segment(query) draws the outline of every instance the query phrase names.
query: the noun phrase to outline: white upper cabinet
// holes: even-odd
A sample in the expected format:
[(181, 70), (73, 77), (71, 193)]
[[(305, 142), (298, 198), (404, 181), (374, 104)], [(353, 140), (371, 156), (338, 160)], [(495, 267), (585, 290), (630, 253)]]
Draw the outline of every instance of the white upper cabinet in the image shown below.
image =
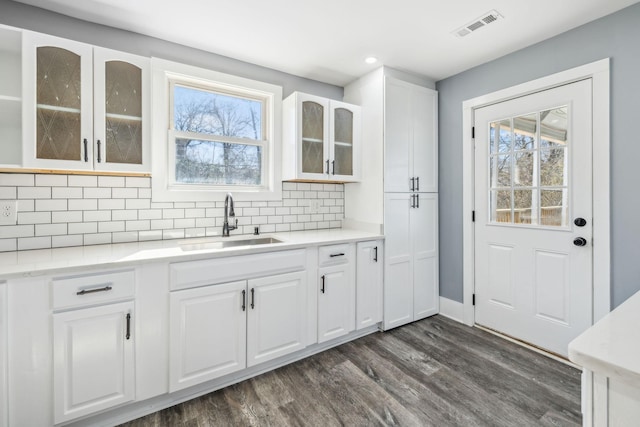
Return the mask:
[(360, 107), (358, 106), (298, 92), (295, 92), (283, 101), (284, 112), (283, 147), (283, 180), (353, 182), (360, 180), (360, 140), (361, 128)]
[(0, 141), (2, 141), (2, 154), (0, 158), (0, 164), (4, 167), (13, 167), (20, 166), (22, 158), (22, 101), (21, 84), (22, 80), (21, 69), (21, 63), (22, 33), (18, 30), (7, 28), (0, 26)]
[(149, 99), (149, 59), (46, 35), (24, 31), (23, 39), (23, 166), (33, 168), (110, 171), (145, 172), (150, 171), (147, 122)]
[(384, 96), (385, 107), (384, 126), (385, 139), (384, 162), (384, 192), (438, 192), (438, 187), (437, 177), (438, 173), (437, 162), (438, 158), (437, 145), (437, 92), (426, 88), (386, 76)]

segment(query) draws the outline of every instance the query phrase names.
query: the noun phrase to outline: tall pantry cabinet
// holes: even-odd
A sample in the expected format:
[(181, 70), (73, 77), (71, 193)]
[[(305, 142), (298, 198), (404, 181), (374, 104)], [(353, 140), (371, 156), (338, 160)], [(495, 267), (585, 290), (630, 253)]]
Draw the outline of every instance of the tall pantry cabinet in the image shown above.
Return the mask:
[(437, 92), (416, 83), (414, 78), (383, 66), (345, 87), (344, 101), (360, 105), (362, 109), (363, 139), (362, 183), (345, 185), (345, 218), (359, 222), (382, 224), (385, 238), (384, 273), (384, 330), (389, 329), (436, 314), (439, 310), (438, 241)]

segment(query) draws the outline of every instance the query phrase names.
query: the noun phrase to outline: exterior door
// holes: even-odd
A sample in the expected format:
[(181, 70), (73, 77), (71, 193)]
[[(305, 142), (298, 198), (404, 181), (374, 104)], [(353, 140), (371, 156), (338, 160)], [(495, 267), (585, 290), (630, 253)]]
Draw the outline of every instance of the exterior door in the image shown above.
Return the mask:
[(568, 343), (592, 324), (592, 121), (591, 80), (584, 80), (475, 110), (475, 318), (477, 323), (566, 357)]

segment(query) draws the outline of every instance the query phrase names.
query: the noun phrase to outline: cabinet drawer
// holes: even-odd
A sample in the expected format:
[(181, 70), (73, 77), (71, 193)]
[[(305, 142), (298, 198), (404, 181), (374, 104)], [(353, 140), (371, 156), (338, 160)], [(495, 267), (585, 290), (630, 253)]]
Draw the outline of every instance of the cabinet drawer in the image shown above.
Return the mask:
[(306, 266), (306, 249), (295, 250), (258, 254), (176, 263), (170, 264), (170, 290), (176, 290), (248, 279), (304, 270)]
[(99, 274), (77, 277), (55, 278), (52, 283), (53, 310), (77, 307), (126, 299), (134, 296), (135, 288), (135, 271), (121, 271), (111, 273)]
[(325, 246), (319, 247), (319, 268), (327, 265), (333, 265), (346, 263), (350, 262), (350, 256), (351, 256), (349, 244), (340, 244), (336, 245)]

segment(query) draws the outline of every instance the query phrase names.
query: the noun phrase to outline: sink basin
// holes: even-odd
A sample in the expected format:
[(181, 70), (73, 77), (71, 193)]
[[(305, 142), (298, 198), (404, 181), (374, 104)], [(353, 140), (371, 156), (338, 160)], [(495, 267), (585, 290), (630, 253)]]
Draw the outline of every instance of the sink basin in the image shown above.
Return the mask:
[(180, 246), (183, 251), (203, 250), (212, 249), (222, 249), (231, 247), (263, 245), (267, 244), (282, 243), (282, 241), (271, 237), (264, 237), (260, 238), (254, 238), (234, 240), (222, 240), (199, 242), (193, 242), (181, 244)]

